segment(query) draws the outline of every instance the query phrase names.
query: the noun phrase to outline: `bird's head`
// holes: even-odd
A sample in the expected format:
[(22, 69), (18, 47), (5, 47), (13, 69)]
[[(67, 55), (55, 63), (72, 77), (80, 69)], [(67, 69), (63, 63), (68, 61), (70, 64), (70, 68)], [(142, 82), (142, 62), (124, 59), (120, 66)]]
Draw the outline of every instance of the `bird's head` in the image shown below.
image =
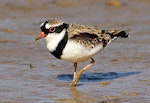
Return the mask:
[(34, 39), (37, 40), (38, 40), (45, 37), (49, 35), (51, 35), (55, 33), (60, 33), (63, 29), (67, 28), (68, 25), (63, 22), (64, 21), (54, 19), (50, 19), (50, 20), (44, 22), (40, 25), (41, 31), (38, 37)]

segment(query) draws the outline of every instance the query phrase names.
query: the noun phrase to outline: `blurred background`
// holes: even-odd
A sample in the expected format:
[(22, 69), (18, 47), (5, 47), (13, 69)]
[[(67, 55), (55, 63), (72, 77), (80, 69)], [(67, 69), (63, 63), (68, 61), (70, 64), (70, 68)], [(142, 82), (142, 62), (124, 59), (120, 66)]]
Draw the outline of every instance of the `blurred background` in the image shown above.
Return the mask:
[[(1, 0), (0, 3), (0, 102), (3, 103), (24, 103), (53, 103), (57, 102), (66, 103), (142, 103), (149, 103), (150, 99), (150, 89), (149, 91), (150, 83), (150, 34), (150, 0), (85, 0), (87, 1), (79, 0), (8, 0)], [(81, 80), (76, 88), (69, 88), (68, 86), (70, 81), (61, 76), (68, 76), (73, 74), (73, 64), (68, 62), (58, 60), (48, 53), (44, 39), (37, 42), (33, 41), (40, 31), (40, 24), (50, 18), (60, 19), (68, 23), (74, 23), (94, 26), (103, 29), (116, 29), (129, 30), (130, 35), (130, 39), (119, 39), (113, 43), (101, 53), (95, 56), (96, 64), (86, 72), (88, 72), (85, 82)], [(87, 79), (95, 75), (99, 77), (97, 81)], [(81, 68), (90, 61), (83, 63), (79, 63), (78, 69)], [(115, 79), (110, 79), (115, 76)]]

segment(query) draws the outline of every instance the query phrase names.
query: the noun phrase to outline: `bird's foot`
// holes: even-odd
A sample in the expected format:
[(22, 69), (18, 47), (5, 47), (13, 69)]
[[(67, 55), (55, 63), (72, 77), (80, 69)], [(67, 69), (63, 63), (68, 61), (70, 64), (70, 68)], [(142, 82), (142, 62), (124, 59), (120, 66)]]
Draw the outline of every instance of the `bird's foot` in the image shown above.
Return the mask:
[(83, 73), (80, 71), (74, 75), (74, 79), (73, 80), (70, 84), (71, 88), (73, 86), (76, 86), (81, 74)]
[(77, 80), (73, 80), (70, 84), (70, 87), (76, 86), (77, 84)]
[(71, 88), (72, 86), (76, 86), (81, 74), (86, 70), (91, 67), (94, 63), (95, 62), (93, 58), (91, 58), (91, 60), (90, 64), (89, 64), (82, 69), (78, 72), (76, 73), (75, 71), (74, 76), (74, 78), (72, 82), (70, 84)]

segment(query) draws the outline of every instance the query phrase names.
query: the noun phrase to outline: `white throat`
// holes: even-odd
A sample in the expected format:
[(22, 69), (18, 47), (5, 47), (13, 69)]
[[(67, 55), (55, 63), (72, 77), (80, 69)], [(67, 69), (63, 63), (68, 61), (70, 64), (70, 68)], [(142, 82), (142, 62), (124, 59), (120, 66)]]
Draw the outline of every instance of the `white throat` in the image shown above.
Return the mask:
[(64, 29), (59, 33), (50, 33), (45, 37), (48, 50), (51, 52), (55, 51), (59, 43), (64, 37), (66, 33), (66, 29)]

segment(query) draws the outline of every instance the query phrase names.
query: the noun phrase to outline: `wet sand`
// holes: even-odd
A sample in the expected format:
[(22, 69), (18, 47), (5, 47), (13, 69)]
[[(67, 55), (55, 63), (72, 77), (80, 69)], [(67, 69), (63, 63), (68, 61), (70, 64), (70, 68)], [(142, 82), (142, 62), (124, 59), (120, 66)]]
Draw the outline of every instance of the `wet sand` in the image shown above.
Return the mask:
[[(22, 1), (18, 0), (6, 0), (4, 1), (0, 1), (0, 69), (0, 103), (149, 103), (150, 99), (150, 45), (150, 33), (149, 29), (150, 25), (150, 17), (149, 8), (150, 0), (130, 0), (115, 2), (103, 0), (88, 0), (84, 1), (78, 0), (74, 1), (54, 0), (26, 0)], [(73, 69), (73, 64), (68, 62), (58, 60), (51, 55), (46, 48), (44, 39), (37, 42), (33, 40), (40, 33), (40, 23), (50, 18), (57, 18), (70, 23), (76, 23), (95, 26), (105, 29), (128, 29), (131, 36), (129, 39), (119, 39), (110, 45), (101, 53), (95, 56), (96, 64), (82, 75), (77, 87), (73, 88), (69, 88), (69, 84), (72, 79)], [(89, 61), (83, 63), (79, 63), (78, 70), (86, 65)]]

